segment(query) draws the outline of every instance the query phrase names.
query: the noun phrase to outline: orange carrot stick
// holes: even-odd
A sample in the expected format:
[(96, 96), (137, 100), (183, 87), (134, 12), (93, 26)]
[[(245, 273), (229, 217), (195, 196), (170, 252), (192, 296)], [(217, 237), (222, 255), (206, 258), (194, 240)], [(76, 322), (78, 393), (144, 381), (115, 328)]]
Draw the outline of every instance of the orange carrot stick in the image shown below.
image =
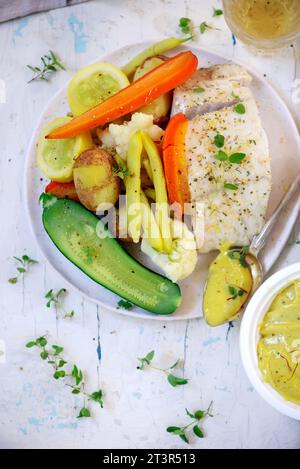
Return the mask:
[(183, 212), (184, 208), (184, 203), (190, 202), (190, 194), (188, 182), (188, 176), (185, 155), (185, 138), (188, 122), (184, 114), (180, 113), (172, 117), (168, 124), (164, 135), (163, 144), (163, 155), (164, 169), (168, 193), (170, 205), (175, 202), (179, 203)]
[(154, 100), (165, 93), (173, 89), (185, 81), (196, 71), (198, 63), (197, 57), (190, 51), (185, 51), (169, 59), (162, 64), (128, 86), (98, 105), (77, 117), (65, 125), (51, 132), (46, 138), (57, 139), (72, 137), (88, 130), (108, 123), (118, 118), (134, 111)]

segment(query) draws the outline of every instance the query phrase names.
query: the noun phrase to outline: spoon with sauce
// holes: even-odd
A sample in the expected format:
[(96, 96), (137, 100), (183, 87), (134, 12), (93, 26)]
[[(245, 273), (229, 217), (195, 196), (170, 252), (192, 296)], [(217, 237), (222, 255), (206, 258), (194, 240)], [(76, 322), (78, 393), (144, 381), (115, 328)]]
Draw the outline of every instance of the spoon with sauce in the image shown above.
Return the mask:
[(238, 247), (230, 248), (230, 244), (224, 244), (221, 248), (221, 252), (210, 266), (208, 278), (205, 288), (203, 300), (203, 310), (207, 323), (212, 326), (216, 326), (234, 320), (240, 313), (242, 308), (249, 297), (253, 294), (263, 281), (264, 273), (263, 268), (258, 257), (259, 253), (265, 245), (269, 236), (277, 222), (283, 209), (287, 206), (292, 197), (299, 191), (300, 185), (300, 173), (297, 178), (291, 186), (289, 190), (285, 195), (260, 233), (254, 237), (249, 247), (242, 248)]

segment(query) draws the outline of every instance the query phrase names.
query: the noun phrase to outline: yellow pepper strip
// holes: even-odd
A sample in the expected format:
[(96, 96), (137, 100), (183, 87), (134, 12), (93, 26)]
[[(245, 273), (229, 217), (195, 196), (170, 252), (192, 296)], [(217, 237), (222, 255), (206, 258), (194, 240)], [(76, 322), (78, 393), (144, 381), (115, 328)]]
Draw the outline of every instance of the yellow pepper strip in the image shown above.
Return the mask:
[(164, 251), (168, 253), (172, 253), (172, 241), (169, 216), (168, 211), (168, 199), (163, 169), (159, 152), (155, 144), (146, 132), (141, 131), (143, 145), (148, 155), (153, 175), (153, 180), (156, 198), (156, 218), (162, 235), (164, 246)]
[(146, 196), (142, 190), (141, 192), (141, 206), (142, 220), (142, 224), (144, 235), (143, 235), (147, 240), (152, 248), (162, 253), (164, 249), (163, 242), (158, 225), (157, 224), (155, 217), (152, 211)]
[(124, 74), (130, 77), (140, 65), (142, 65), (145, 60), (151, 57), (162, 54), (167, 51), (176, 47), (192, 38), (188, 38), (182, 39), (172, 37), (167, 39), (166, 39), (153, 44), (148, 48), (144, 50), (136, 56), (127, 64), (121, 69)]
[(153, 183), (153, 176), (151, 166), (148, 158), (143, 158), (142, 161), (142, 165), (146, 171), (148, 176), (152, 183)]
[(154, 201), (156, 200), (155, 189), (151, 188), (146, 188), (144, 191), (144, 192), (147, 197), (148, 198), (152, 199)]
[(127, 156), (127, 164), (128, 174), (125, 178), (126, 196), (127, 224), (129, 233), (135, 243), (139, 242), (141, 230), (141, 202), (140, 198), (141, 188), (141, 179), (140, 175), (141, 167), (141, 156), (143, 147), (141, 135), (140, 131), (137, 131), (131, 136), (128, 147)]

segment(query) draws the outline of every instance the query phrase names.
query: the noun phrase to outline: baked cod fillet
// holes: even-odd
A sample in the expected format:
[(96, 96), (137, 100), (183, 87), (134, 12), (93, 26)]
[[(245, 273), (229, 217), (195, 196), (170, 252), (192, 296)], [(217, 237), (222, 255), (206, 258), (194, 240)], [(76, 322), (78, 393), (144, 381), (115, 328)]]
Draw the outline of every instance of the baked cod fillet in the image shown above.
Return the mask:
[[(250, 83), (251, 77), (242, 67), (234, 65), (221, 65), (208, 69), (199, 71), (186, 83), (175, 91), (174, 111), (194, 115), (196, 106), (198, 115), (189, 121), (185, 141), (185, 148), (192, 208), (192, 221), (199, 251), (205, 253), (219, 248), (223, 243), (240, 246), (248, 245), (256, 234), (260, 232), (264, 223), (271, 187), (271, 174), (268, 142), (259, 115), (256, 103), (249, 88), (245, 85)], [(242, 153), (247, 156), (238, 164), (219, 160), (216, 155), (220, 149), (229, 156), (235, 153)], [(213, 140), (217, 134), (224, 136), (224, 146), (218, 149)], [(241, 101), (246, 109), (244, 114), (237, 113), (234, 105)], [(194, 91), (195, 87), (203, 87), (205, 91)], [(234, 94), (236, 101), (231, 102)], [(180, 93), (184, 101), (179, 100)], [(207, 112), (208, 107), (211, 111)]]

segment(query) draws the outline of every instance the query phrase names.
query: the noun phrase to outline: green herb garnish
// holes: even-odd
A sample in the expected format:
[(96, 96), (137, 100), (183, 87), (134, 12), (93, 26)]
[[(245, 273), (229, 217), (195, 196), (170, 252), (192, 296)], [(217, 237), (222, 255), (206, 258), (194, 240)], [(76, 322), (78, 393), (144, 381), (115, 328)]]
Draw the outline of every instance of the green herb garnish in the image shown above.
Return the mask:
[(152, 361), (156, 352), (152, 351), (145, 356), (146, 357), (138, 358), (139, 364), (137, 368), (140, 370), (146, 369), (144, 368), (148, 367), (162, 372), (167, 376), (167, 379), (170, 385), (174, 387), (181, 385), (184, 385), (188, 383), (188, 379), (179, 377), (174, 375), (171, 371), (172, 370), (178, 366), (180, 362), (179, 358), (174, 364), (167, 368), (160, 368), (152, 364)]
[(38, 67), (29, 65), (26, 66), (35, 74), (32, 79), (27, 82), (29, 83), (35, 80), (48, 80), (50, 75), (56, 72), (60, 69), (65, 70), (64, 65), (60, 61), (56, 54), (50, 50), (49, 53), (41, 57), (42, 67)]
[(192, 22), (189, 18), (183, 17), (179, 19), (179, 27), (182, 33), (185, 34), (192, 34)]
[(14, 277), (8, 279), (8, 282), (12, 284), (16, 284), (18, 281), (19, 277), (25, 275), (23, 274), (27, 273), (30, 265), (37, 264), (38, 262), (27, 255), (23, 255), (21, 258), (14, 256), (13, 257), (17, 262), (19, 266), (17, 268), (18, 275)]
[(238, 186), (234, 184), (230, 183), (224, 183), (224, 188), (227, 189), (232, 190), (234, 191), (238, 189)]
[(191, 90), (195, 93), (201, 93), (205, 92), (205, 88), (201, 87), (195, 87)]
[(222, 161), (226, 161), (228, 160), (228, 156), (227, 153), (221, 150), (219, 150), (214, 156), (217, 160)]
[(240, 249), (230, 250), (229, 250), (227, 254), (229, 258), (236, 260), (238, 260), (243, 267), (248, 267), (248, 265), (245, 259), (246, 256), (249, 252), (249, 246), (246, 246)]
[(223, 11), (222, 9), (218, 9), (214, 7), (213, 8), (213, 17), (219, 16), (223, 15)]
[(193, 426), (193, 433), (199, 438), (204, 438), (204, 433), (200, 425), (200, 421), (204, 419), (207, 416), (213, 417), (211, 411), (212, 401), (206, 411), (198, 410), (193, 413), (186, 409), (186, 414), (193, 420), (188, 424), (181, 427), (175, 426), (171, 426), (167, 427), (166, 431), (180, 437), (185, 443), (189, 444), (189, 440), (187, 434), (188, 429)]
[(222, 148), (224, 146), (225, 138), (223, 135), (219, 134), (215, 135), (214, 139), (214, 143), (218, 148)]
[(233, 300), (244, 295), (244, 294), (248, 292), (239, 287), (231, 286), (232, 285), (228, 286), (228, 290), (231, 296), (226, 300)]
[(119, 177), (122, 179), (129, 175), (129, 172), (127, 167), (125, 163), (122, 159), (122, 158), (116, 155), (115, 157), (115, 161), (112, 166), (113, 171), (114, 175)]
[[(53, 369), (53, 378), (56, 380), (62, 380), (67, 378), (67, 382), (63, 383), (72, 389), (72, 394), (81, 394), (84, 398), (84, 400), (92, 401), (98, 403), (102, 409), (103, 407), (103, 392), (101, 389), (90, 394), (85, 391), (86, 384), (84, 380), (83, 372), (74, 364), (69, 364), (61, 355), (65, 348), (55, 344), (51, 346), (45, 336), (41, 336), (35, 340), (31, 341), (26, 344), (27, 348), (37, 347), (40, 351), (40, 355), (41, 359), (47, 362)], [(84, 405), (79, 412), (78, 418), (91, 416), (90, 410)]]
[(56, 310), (60, 310), (64, 313), (63, 318), (64, 319), (69, 318), (73, 318), (75, 314), (75, 310), (67, 311), (64, 307), (61, 298), (63, 295), (67, 293), (67, 291), (65, 288), (61, 288), (56, 292), (52, 289), (51, 289), (45, 294), (45, 298), (48, 300), (45, 307), (50, 308), (53, 304)]
[(235, 113), (236, 111), (239, 114), (245, 114), (246, 110), (244, 105), (243, 103), (239, 103), (234, 106)]
[(239, 152), (232, 154), (229, 158), (230, 163), (239, 164), (245, 159), (246, 155), (245, 153), (237, 153)]
[(120, 308), (127, 310), (131, 310), (133, 308), (133, 304), (126, 300), (121, 299), (121, 300), (117, 301), (119, 302), (117, 303)]
[(202, 22), (199, 27), (200, 31), (201, 35), (202, 34), (208, 29), (214, 29), (205, 22)]

